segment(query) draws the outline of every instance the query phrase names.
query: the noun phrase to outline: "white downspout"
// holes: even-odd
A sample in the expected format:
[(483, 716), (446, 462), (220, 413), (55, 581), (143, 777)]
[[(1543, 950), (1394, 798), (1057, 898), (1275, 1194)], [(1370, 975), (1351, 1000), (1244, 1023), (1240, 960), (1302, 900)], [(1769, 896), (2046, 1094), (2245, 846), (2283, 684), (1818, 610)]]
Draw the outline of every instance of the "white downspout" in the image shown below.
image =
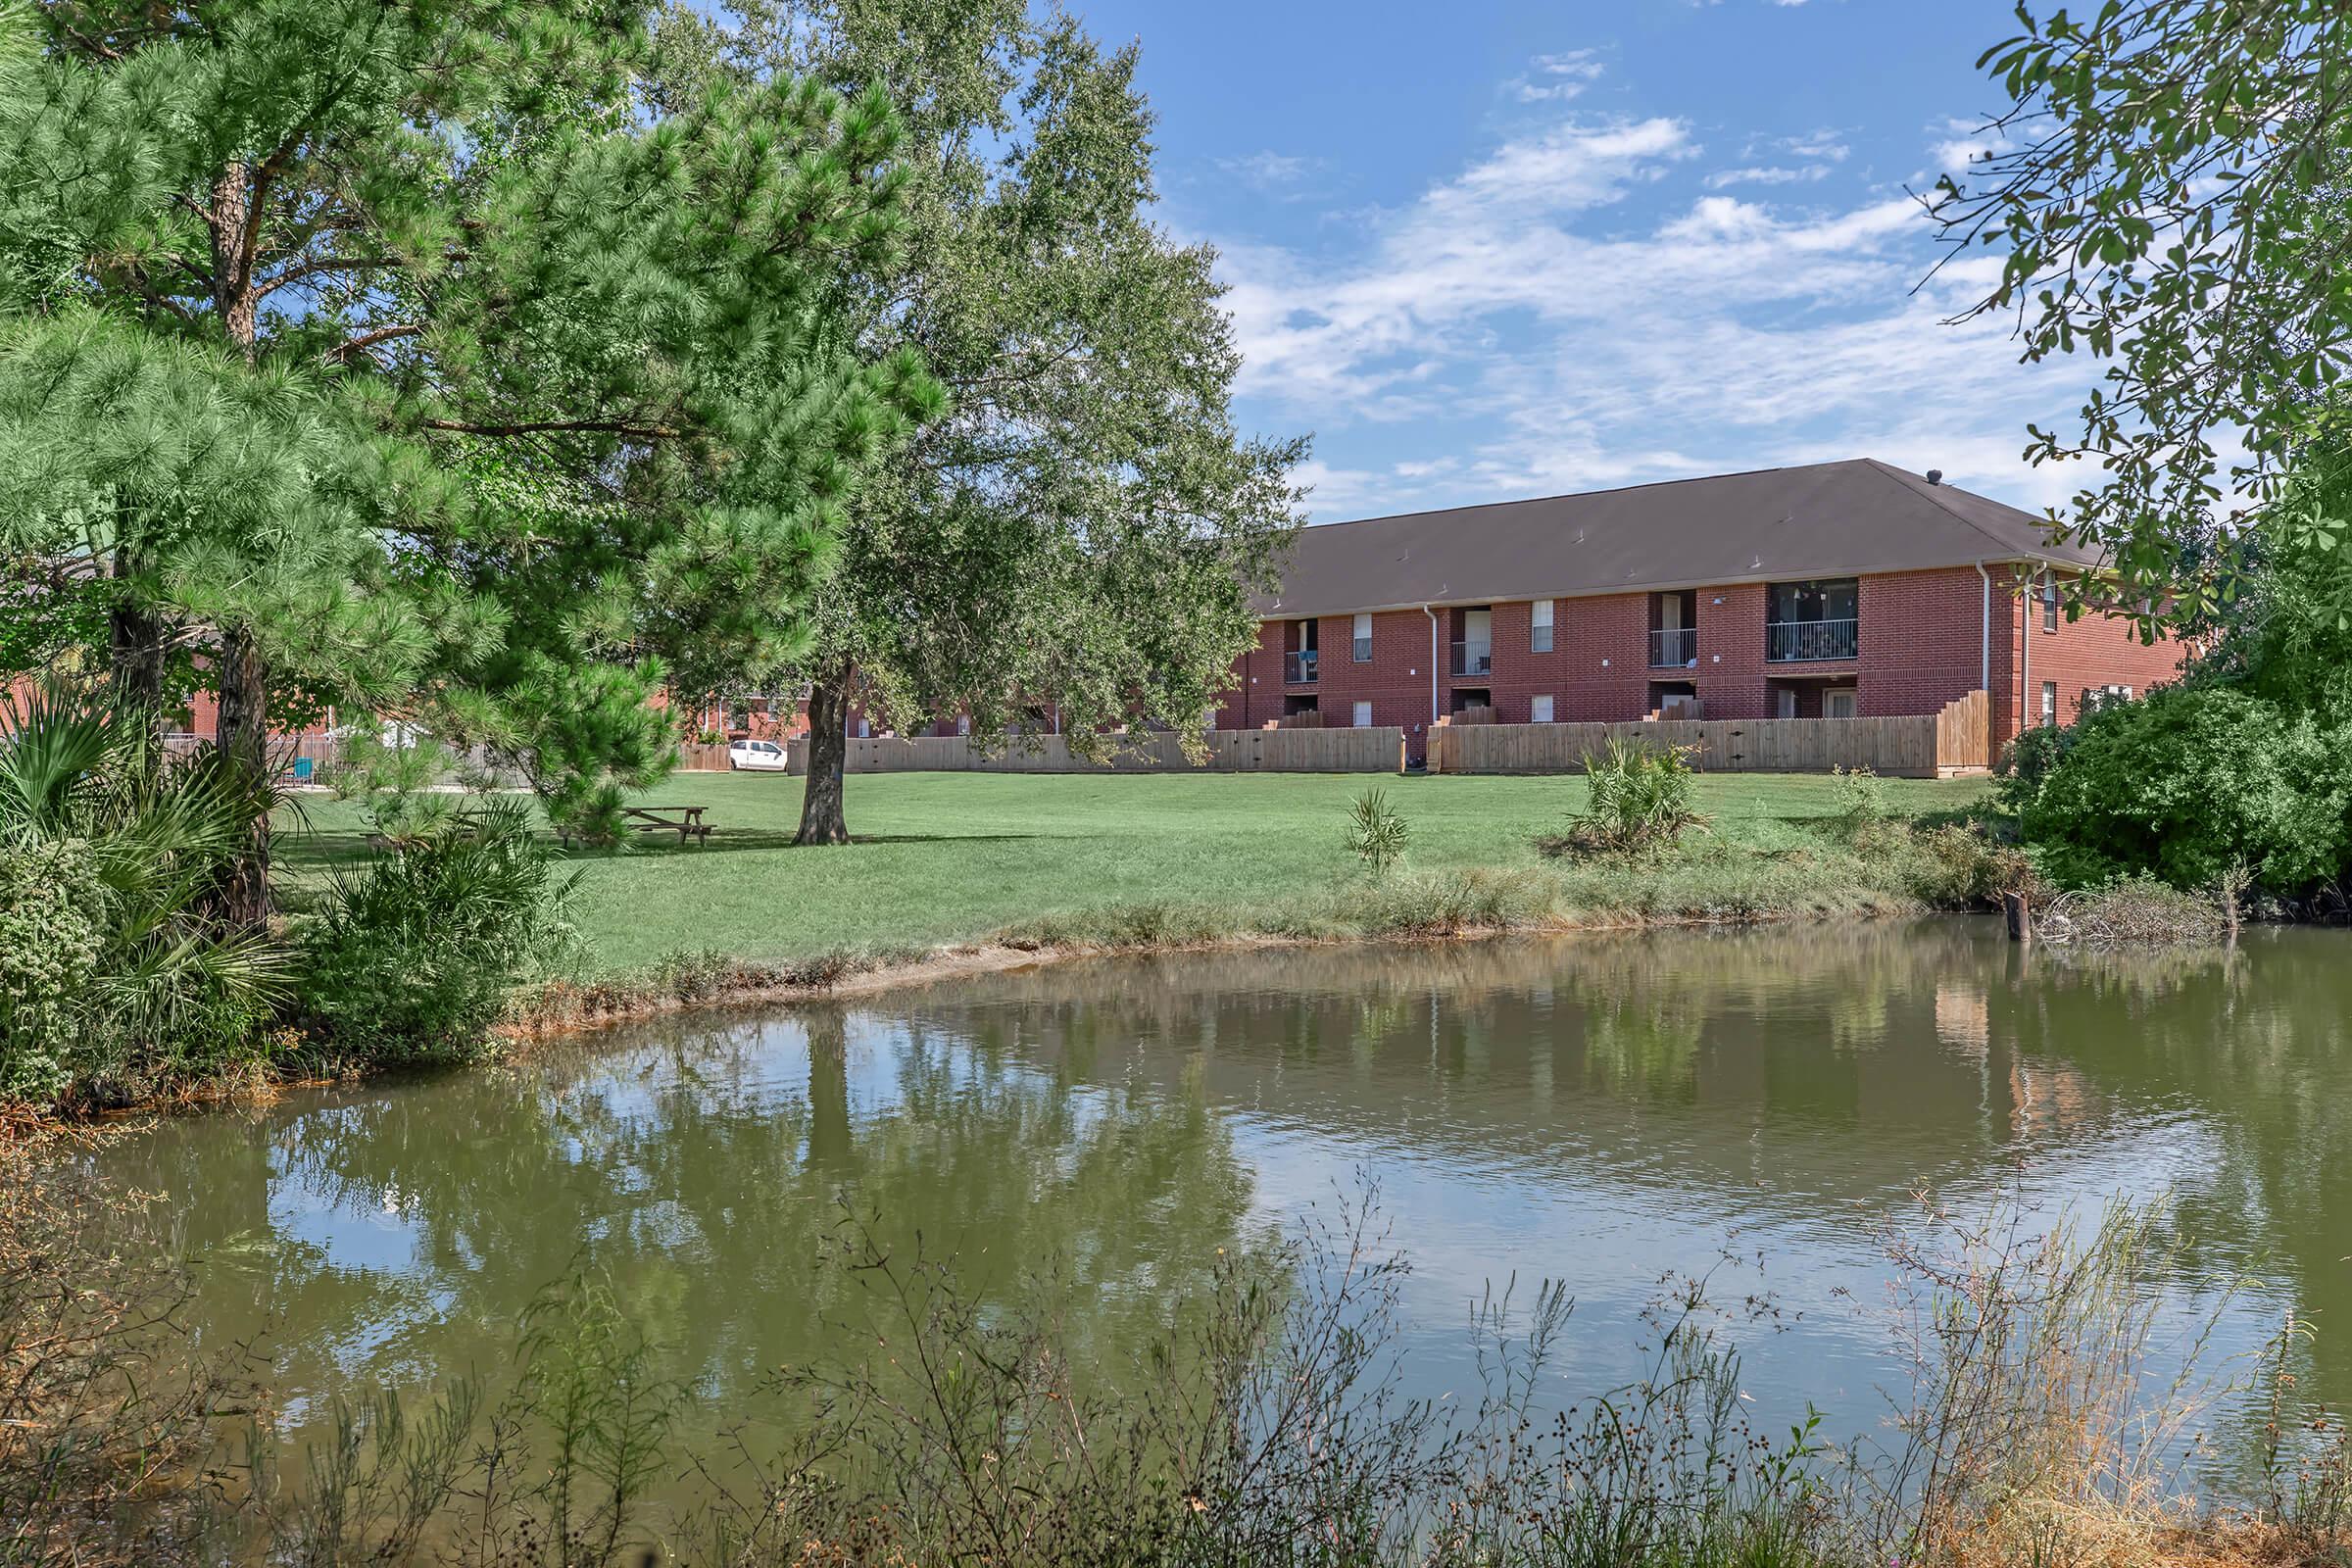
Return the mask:
[(1439, 647), (1439, 621), (1433, 607), (1425, 605), (1424, 610), (1429, 618), (1431, 627), (1431, 708), (1430, 718), (1433, 725), (1439, 716), (1439, 675), (1438, 668)]
[(1982, 560), (1973, 564), (1982, 580), (1981, 664), (1980, 687), (1985, 691), (1989, 702), (1989, 657), (1990, 610), (1992, 587), (1991, 578)]
[[(2030, 726), (2038, 724), (2040, 717), (2035, 690), (2031, 679), (2031, 648), (2035, 616), (2039, 613), (2039, 603), (2029, 601), (2020, 615), (2021, 643), (2020, 733)], [(2046, 575), (2046, 564), (2041, 575)]]

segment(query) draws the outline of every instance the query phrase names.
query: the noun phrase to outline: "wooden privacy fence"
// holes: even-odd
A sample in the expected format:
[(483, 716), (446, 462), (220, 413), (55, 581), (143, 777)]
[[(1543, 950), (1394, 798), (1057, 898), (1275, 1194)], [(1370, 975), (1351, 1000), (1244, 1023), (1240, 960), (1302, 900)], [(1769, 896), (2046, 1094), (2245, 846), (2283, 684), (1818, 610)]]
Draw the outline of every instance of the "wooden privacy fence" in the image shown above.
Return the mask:
[(1813, 772), (1838, 767), (1869, 768), (1881, 774), (1933, 777), (1984, 769), (1988, 761), (1988, 703), (1981, 689), (1946, 706), (1939, 713), (1862, 718), (1813, 718), (1438, 726), (1430, 734), (1427, 762), (1432, 773), (1547, 773), (1581, 771), (1585, 755), (1600, 751), (1612, 737), (1661, 747), (1694, 747), (1693, 764), (1708, 771)]
[[(1303, 728), (1207, 732), (1202, 738), (1208, 749), (1204, 765), (1186, 761), (1175, 734), (1157, 733), (1125, 736), (1109, 761), (1098, 763), (1073, 755), (1062, 736), (1047, 736), (987, 750), (967, 737), (850, 738), (846, 743), (848, 772), (964, 771), (1010, 773), (1142, 773), (1202, 771), (1399, 772), (1404, 766), (1403, 730), (1392, 726), (1325, 729)], [(808, 769), (807, 742), (797, 738), (790, 745), (791, 771), (799, 775)]]

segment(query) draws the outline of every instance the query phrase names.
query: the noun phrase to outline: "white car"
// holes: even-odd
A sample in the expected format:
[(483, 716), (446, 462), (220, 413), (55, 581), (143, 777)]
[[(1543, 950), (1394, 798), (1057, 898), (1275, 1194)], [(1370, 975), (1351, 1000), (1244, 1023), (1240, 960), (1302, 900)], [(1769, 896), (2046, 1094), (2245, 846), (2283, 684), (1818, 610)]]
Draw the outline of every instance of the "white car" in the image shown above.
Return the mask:
[(757, 770), (785, 771), (789, 765), (785, 746), (775, 742), (756, 739), (740, 739), (731, 743), (728, 750), (730, 768), (736, 770)]

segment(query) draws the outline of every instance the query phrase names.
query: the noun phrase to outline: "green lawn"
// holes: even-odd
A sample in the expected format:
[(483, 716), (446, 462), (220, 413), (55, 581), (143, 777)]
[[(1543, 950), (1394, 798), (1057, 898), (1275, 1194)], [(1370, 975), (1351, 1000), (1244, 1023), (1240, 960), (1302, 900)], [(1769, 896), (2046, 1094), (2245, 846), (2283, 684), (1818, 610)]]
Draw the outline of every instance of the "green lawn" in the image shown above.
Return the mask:
[[(804, 850), (791, 847), (803, 787), (796, 777), (741, 773), (676, 775), (644, 800), (706, 805), (716, 829), (707, 848), (680, 849), (661, 835), (620, 853), (575, 852), (583, 877), (578, 915), (593, 971), (625, 971), (680, 950), (716, 950), (749, 959), (786, 959), (845, 949), (904, 949), (977, 938), (1034, 918), (1149, 904), (1251, 906), (1330, 888), (1354, 872), (1342, 841), (1347, 802), (1372, 783), (1383, 787), (1411, 823), (1411, 869), (1535, 866), (1534, 837), (1558, 830), (1584, 800), (1583, 778), (1178, 775), (1089, 776), (919, 773), (852, 776), (847, 787), (853, 846)], [(1821, 843), (1816, 820), (1835, 809), (1837, 781), (1823, 776), (1715, 775), (1700, 779), (1700, 807), (1732, 845), (1766, 852)], [(365, 855), (356, 807), (312, 796), (302, 825), (288, 820), (278, 854), (294, 885), (315, 879), (320, 862)], [(1982, 781), (1886, 781), (1895, 806), (1908, 813), (1958, 809), (1984, 794)]]

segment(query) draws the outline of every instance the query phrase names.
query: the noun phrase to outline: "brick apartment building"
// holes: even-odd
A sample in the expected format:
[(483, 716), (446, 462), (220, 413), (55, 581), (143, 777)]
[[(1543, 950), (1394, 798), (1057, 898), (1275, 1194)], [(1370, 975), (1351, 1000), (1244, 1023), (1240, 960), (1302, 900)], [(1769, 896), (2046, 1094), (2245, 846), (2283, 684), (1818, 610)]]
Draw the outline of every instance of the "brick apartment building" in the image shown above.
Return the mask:
[(1873, 460), (1855, 460), (1310, 527), (1299, 535), (1277, 593), (1262, 600), (1259, 645), (1235, 663), (1235, 685), (1215, 714), (1218, 728), (1251, 728), (1312, 712), (1323, 725), (1398, 725), (1418, 757), (1433, 717), (1468, 713), (1502, 723), (1633, 720), (1668, 709), (1714, 719), (1930, 714), (1980, 686), (1989, 693), (1995, 749), (2027, 724), (2070, 721), (2087, 689), (2146, 689), (2178, 670), (2180, 644), (2143, 645), (2129, 620), (2091, 613), (2070, 622), (2058, 605), (2063, 578), (2096, 568), (2093, 555), (2050, 540), (2043, 518)]

